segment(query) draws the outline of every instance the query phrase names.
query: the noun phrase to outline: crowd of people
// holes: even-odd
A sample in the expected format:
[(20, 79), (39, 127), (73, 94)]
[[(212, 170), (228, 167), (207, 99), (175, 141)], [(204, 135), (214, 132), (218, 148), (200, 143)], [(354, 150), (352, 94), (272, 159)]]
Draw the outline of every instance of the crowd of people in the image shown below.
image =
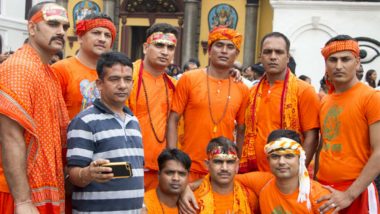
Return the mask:
[[(144, 57), (133, 62), (123, 53), (111, 51), (116, 37), (116, 28), (110, 17), (105, 14), (89, 14), (76, 24), (76, 33), (80, 47), (76, 56), (58, 60), (52, 58), (64, 49), (66, 32), (70, 25), (65, 8), (50, 2), (41, 2), (32, 7), (28, 15), (28, 41), (0, 64), (0, 213), (147, 213), (151, 214), (192, 213), (380, 213), (378, 192), (373, 180), (380, 174), (380, 92), (375, 90), (376, 72), (366, 75), (367, 84), (360, 82), (360, 62), (358, 41), (347, 35), (338, 35), (327, 41), (321, 52), (325, 62), (324, 89), (326, 93), (323, 98), (319, 97), (312, 86), (294, 74), (295, 62), (289, 54), (290, 40), (280, 32), (267, 33), (261, 40), (259, 63), (244, 68), (236, 61), (240, 51), (243, 37), (238, 31), (219, 26), (208, 33), (208, 65), (202, 69), (197, 60), (191, 59), (181, 68), (172, 64), (177, 43), (178, 31), (173, 25), (158, 22), (148, 28), (143, 49)], [(308, 167), (314, 161), (314, 170)]]

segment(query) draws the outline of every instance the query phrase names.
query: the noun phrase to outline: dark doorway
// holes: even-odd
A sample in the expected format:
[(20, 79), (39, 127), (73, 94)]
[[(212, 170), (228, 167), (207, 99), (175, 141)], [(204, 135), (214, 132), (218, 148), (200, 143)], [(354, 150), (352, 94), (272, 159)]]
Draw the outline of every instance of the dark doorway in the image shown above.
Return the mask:
[(142, 26), (132, 26), (131, 29), (131, 43), (130, 56), (133, 61), (134, 61), (138, 59), (142, 59), (143, 57), (143, 45), (145, 41), (146, 33), (146, 29), (147, 31), (148, 27)]

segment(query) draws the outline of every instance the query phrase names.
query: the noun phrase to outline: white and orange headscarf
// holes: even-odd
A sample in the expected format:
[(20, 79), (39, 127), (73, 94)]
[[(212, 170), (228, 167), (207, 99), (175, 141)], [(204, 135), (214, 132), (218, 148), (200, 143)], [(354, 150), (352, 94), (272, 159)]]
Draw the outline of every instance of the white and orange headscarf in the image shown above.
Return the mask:
[(311, 185), (309, 175), (305, 163), (306, 159), (306, 155), (301, 145), (297, 142), (291, 139), (287, 138), (280, 138), (265, 145), (264, 150), (267, 155), (269, 155), (273, 152), (278, 152), (282, 154), (292, 154), (299, 155), (299, 174), (298, 172), (299, 180), (299, 188), (298, 203), (307, 202), (307, 206), (310, 211), (311, 207), (311, 203), (309, 198)]
[(53, 3), (51, 4), (47, 4), (42, 7), (41, 10), (40, 10), (31, 17), (29, 21), (35, 23), (37, 23), (43, 21), (59, 21), (65, 23), (69, 23), (67, 12), (63, 7)]

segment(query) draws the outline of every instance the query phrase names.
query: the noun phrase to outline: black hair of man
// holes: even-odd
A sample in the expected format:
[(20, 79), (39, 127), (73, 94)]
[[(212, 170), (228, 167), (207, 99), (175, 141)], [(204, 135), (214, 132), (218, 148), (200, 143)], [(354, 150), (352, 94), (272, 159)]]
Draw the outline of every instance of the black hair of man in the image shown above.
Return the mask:
[(338, 35), (334, 37), (333, 37), (325, 43), (325, 47), (326, 46), (331, 43), (337, 41), (342, 41), (351, 40), (358, 41), (356, 40), (350, 36), (349, 35), (345, 35), (341, 34), (343, 35)]
[(296, 62), (293, 56), (290, 56), (288, 64), (288, 66), (292, 73), (295, 74), (296, 66)]
[(328, 90), (325, 77), (324, 75), (320, 81), (320, 88), (326, 93), (328, 93)]
[(113, 22), (112, 18), (106, 14), (102, 13), (89, 13), (91, 14), (87, 14), (82, 20), (86, 20), (101, 19), (106, 19), (112, 22)]
[(186, 71), (190, 69), (190, 64), (195, 64), (199, 69), (200, 65), (199, 60), (192, 58), (190, 58), (183, 66), (183, 71)]
[(147, 29), (146, 34), (146, 39), (151, 35), (156, 32), (169, 33), (170, 33), (174, 34), (177, 38), (178, 34), (178, 30), (173, 26), (169, 24), (165, 23), (157, 23), (155, 24), (154, 24), (150, 27)]
[(257, 74), (261, 77), (265, 72), (265, 70), (261, 63), (256, 63), (258, 64), (254, 64), (250, 66), (252, 71)]
[(267, 34), (262, 38), (261, 43), (261, 51), (263, 46), (263, 45), (266, 39), (269, 38), (274, 37), (278, 38), (282, 38), (285, 41), (286, 45), (286, 49), (287, 53), (289, 53), (290, 47), (290, 40), (283, 34), (279, 32), (272, 32)]
[(309, 79), (311, 78), (305, 75), (300, 75), (298, 78), (304, 81), (307, 81), (305, 80)]
[(267, 141), (267, 143), (269, 143), (276, 140), (280, 138), (288, 138), (293, 140), (300, 144), (301, 144), (301, 140), (300, 135), (296, 132), (292, 130), (278, 129), (273, 131), (269, 134)]
[(211, 152), (215, 147), (222, 147), (222, 152), (226, 154), (228, 154), (229, 149), (231, 148), (238, 152), (238, 147), (231, 141), (228, 138), (221, 136), (216, 138), (211, 139), (207, 146), (206, 150), (207, 154)]
[(197, 65), (197, 67), (200, 67), (200, 63), (198, 59), (192, 58), (191, 59), (190, 57), (189, 62), (193, 63)]
[(56, 2), (50, 1), (46, 1), (38, 3), (31, 7), (28, 13), (28, 20), (30, 20), (33, 16), (34, 15), (39, 11), (42, 9), (45, 4), (56, 4)]
[(129, 66), (127, 67), (133, 68), (132, 61), (124, 54), (120, 52), (107, 52), (102, 54), (101, 54), (99, 60), (98, 58), (96, 69), (99, 79), (103, 79), (104, 77), (104, 67), (106, 67), (110, 68), (115, 65), (118, 64), (120, 64), (124, 66)]
[(189, 156), (184, 152), (178, 149), (174, 148), (175, 149), (166, 149), (161, 152), (157, 159), (158, 164), (159, 168), (159, 171), (163, 170), (164, 166), (165, 166), (166, 162), (172, 160), (180, 162), (187, 171), (189, 171), (191, 166), (192, 161), (191, 160)]

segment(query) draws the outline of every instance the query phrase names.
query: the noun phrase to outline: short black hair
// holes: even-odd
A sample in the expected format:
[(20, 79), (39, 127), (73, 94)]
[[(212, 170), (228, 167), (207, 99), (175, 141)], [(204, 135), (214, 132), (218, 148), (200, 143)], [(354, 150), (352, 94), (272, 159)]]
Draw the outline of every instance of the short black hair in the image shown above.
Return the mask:
[(165, 23), (157, 23), (155, 24), (154, 24), (150, 27), (147, 29), (146, 34), (146, 39), (151, 35), (156, 32), (169, 33), (170, 33), (174, 34), (177, 38), (178, 34), (178, 30), (173, 26), (169, 24)]
[(104, 67), (106, 67), (110, 68), (114, 65), (117, 64), (121, 64), (125, 66), (127, 66), (133, 69), (132, 61), (124, 54), (120, 52), (108, 52), (101, 54), (99, 60), (98, 58), (96, 69), (99, 79), (103, 79), (104, 75)]
[(263, 47), (263, 45), (264, 43), (267, 38), (275, 37), (279, 38), (283, 38), (284, 42), (285, 40), (286, 45), (286, 49), (287, 53), (289, 53), (290, 47), (290, 42), (288, 38), (282, 33), (278, 32), (272, 32), (267, 34), (262, 38), (261, 43), (261, 51)]
[(46, 1), (38, 3), (31, 7), (29, 11), (28, 12), (28, 17), (27, 15), (28, 21), (30, 21), (30, 20), (33, 16), (34, 15), (39, 11), (42, 9), (45, 4), (57, 4), (56, 2), (50, 1)]
[(334, 37), (333, 37), (326, 42), (325, 45), (326, 46), (331, 43), (337, 41), (343, 41), (350, 40), (357, 41), (357, 40), (348, 35), (340, 34), (342, 35), (338, 35)]
[(230, 148), (233, 148), (237, 153), (238, 151), (238, 147), (231, 141), (228, 138), (222, 136), (215, 138), (211, 139), (207, 146), (206, 152), (207, 154), (211, 152), (214, 148), (218, 146), (222, 147), (222, 152), (227, 154)]
[(289, 59), (288, 65), (287, 65), (289, 69), (290, 69), (293, 74), (295, 74), (296, 66), (296, 62), (293, 56), (290, 56)]
[(296, 131), (292, 130), (280, 129), (279, 129), (272, 131), (269, 135), (267, 141), (267, 143), (269, 143), (283, 137), (291, 139), (295, 141), (300, 144), (301, 144), (301, 140), (300, 136)]
[(190, 58), (183, 66), (183, 71), (187, 70), (189, 69), (189, 65), (191, 64), (195, 64), (199, 69), (200, 65), (199, 60), (192, 58)]
[(265, 72), (265, 70), (261, 63), (256, 63), (258, 64), (254, 64), (250, 66), (253, 72), (259, 74), (257, 75), (262, 76)]
[(200, 63), (198, 59), (192, 58), (191, 59), (190, 57), (189, 62), (193, 63), (197, 65), (197, 67), (200, 67)]
[(112, 18), (106, 14), (102, 13), (89, 13), (91, 14), (87, 14), (82, 20), (86, 20), (101, 19), (106, 19), (112, 22), (113, 22)]
[(306, 79), (311, 79), (311, 78), (305, 75), (300, 75), (298, 78), (304, 81), (308, 80)]
[(58, 51), (55, 55), (57, 55), (61, 61), (63, 58), (63, 52), (62, 51)]
[(178, 149), (174, 148), (175, 149), (166, 149), (161, 152), (157, 159), (158, 164), (159, 168), (159, 171), (163, 170), (164, 167), (166, 162), (172, 160), (180, 162), (187, 171), (189, 171), (191, 166), (192, 161), (191, 160), (188, 154)]

